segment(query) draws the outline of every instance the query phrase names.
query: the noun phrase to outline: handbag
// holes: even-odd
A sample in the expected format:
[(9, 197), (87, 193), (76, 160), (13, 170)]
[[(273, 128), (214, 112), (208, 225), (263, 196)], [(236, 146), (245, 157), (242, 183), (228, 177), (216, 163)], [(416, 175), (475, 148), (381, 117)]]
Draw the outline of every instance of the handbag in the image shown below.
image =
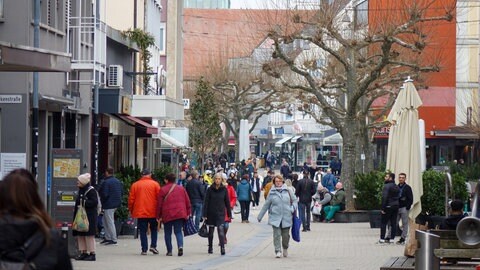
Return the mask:
[(72, 225), (72, 230), (74, 230), (80, 232), (88, 232), (89, 230), (89, 223), (86, 211), (84, 206), (85, 202), (81, 199), (80, 201), (80, 205), (79, 206)]
[[(292, 225), (291, 229), (292, 239), (297, 242), (300, 242), (300, 233), (301, 221), (297, 214), (297, 210), (295, 209), (292, 214)], [(290, 197), (290, 204), (292, 207), (293, 203), (292, 196), (291, 197), (290, 190), (288, 193)]]
[(203, 222), (203, 223), (199, 230), (198, 229), (198, 234), (200, 237), (207, 238), (208, 236), (208, 228), (206, 222)]
[(188, 236), (196, 234), (198, 231), (195, 226), (194, 222), (191, 216), (189, 217), (188, 217), (184, 223), (183, 228), (183, 230), (184, 236)]

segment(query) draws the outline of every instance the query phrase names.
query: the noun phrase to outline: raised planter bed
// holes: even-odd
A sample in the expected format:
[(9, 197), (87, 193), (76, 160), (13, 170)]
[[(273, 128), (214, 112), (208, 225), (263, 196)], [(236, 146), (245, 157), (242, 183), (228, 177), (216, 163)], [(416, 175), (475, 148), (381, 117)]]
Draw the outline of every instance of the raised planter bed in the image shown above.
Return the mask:
[(353, 210), (351, 211), (340, 211), (336, 213), (334, 218), (335, 222), (344, 223), (368, 222), (369, 222), (369, 211), (361, 210)]

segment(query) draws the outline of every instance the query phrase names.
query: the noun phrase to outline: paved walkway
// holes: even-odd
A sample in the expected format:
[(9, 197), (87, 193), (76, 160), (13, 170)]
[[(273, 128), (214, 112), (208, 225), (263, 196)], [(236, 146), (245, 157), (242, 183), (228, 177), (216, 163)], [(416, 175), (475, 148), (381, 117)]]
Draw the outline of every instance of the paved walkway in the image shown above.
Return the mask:
[[(175, 248), (173, 257), (165, 257), (166, 250), (163, 239), (163, 230), (159, 232), (158, 250), (161, 251), (159, 255), (148, 254), (148, 256), (140, 256), (140, 239), (135, 239), (131, 236), (120, 238), (117, 246), (109, 246), (97, 245), (97, 262), (73, 261), (74, 269), (81, 270), (109, 269), (122, 270), (139, 269), (143, 270), (158, 269), (183, 269), (187, 270), (200, 269), (291, 269), (299, 268), (308, 269), (345, 270), (372, 270), (379, 269), (390, 257), (403, 255), (404, 246), (394, 245), (378, 245), (379, 229), (370, 229), (368, 223), (330, 223), (312, 223), (310, 232), (301, 233), (301, 243), (290, 241), (289, 258), (275, 259), (274, 254), (271, 226), (267, 225), (268, 214), (260, 224), (256, 220), (259, 209), (251, 211), (249, 224), (241, 224), (238, 213), (233, 221), (228, 232), (228, 243), (225, 256), (220, 256), (219, 246), (215, 246), (213, 254), (207, 254), (207, 239), (195, 235), (184, 238), (184, 257), (177, 257)], [(218, 242), (216, 233), (213, 241)]]

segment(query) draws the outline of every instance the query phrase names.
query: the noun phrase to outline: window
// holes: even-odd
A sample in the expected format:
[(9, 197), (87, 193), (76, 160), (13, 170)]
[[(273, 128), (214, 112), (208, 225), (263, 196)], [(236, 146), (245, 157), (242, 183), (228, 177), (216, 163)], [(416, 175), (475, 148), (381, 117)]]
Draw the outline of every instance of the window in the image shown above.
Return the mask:
[(160, 53), (161, 55), (165, 55), (166, 45), (166, 25), (165, 23), (161, 23), (160, 26), (160, 33), (159, 37), (160, 37), (159, 45)]
[(368, 0), (365, 0), (365, 1), (359, 4), (355, 7), (355, 11), (354, 15), (355, 17), (354, 19), (355, 27), (366, 27), (364, 26), (368, 25)]
[(0, 0), (0, 19), (4, 18), (4, 0)]

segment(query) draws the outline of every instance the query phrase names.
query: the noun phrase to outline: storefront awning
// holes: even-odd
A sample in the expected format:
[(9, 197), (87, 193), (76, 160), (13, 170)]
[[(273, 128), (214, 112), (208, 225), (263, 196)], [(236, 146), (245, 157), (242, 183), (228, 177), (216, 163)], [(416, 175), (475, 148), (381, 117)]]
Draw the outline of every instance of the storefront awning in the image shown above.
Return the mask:
[(294, 136), (291, 140), (292, 143), (296, 143), (300, 141), (302, 141), (302, 136)]
[(184, 148), (186, 147), (184, 144), (172, 137), (163, 132), (159, 132), (158, 134), (159, 136), (158, 138), (163, 142), (164, 142), (170, 145), (175, 148)]
[(151, 135), (152, 134), (157, 134), (158, 132), (158, 128), (138, 118), (128, 115), (116, 115), (119, 117), (123, 120), (127, 122), (132, 122), (141, 126), (146, 129), (146, 133)]
[(330, 136), (324, 138), (323, 141), (323, 145), (336, 145), (341, 144), (343, 143), (343, 139), (341, 135), (338, 133), (337, 133)]
[(275, 143), (275, 147), (280, 147), (285, 143), (291, 140), (294, 137), (286, 137), (281, 139)]

